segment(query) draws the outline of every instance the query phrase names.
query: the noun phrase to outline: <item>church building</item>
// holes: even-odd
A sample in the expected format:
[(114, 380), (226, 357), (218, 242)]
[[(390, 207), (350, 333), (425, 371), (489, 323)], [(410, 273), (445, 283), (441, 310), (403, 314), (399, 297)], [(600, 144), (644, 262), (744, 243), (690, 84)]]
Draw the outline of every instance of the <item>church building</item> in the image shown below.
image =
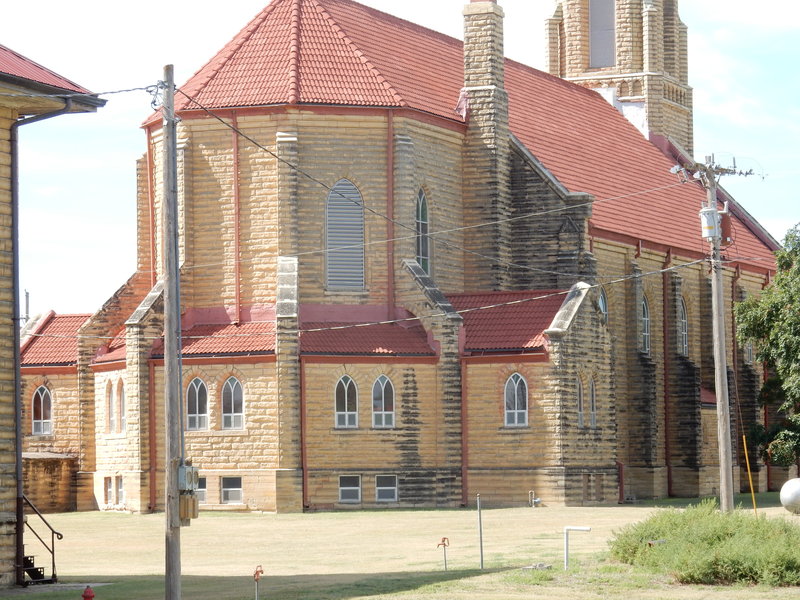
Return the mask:
[[(549, 74), (503, 57), (503, 2), (474, 0), (463, 7), (464, 42), (349, 0), (273, 0), (177, 91), (179, 238), (182, 339), (183, 437), (186, 457), (200, 470), (200, 509), (291, 511), (361, 508), (468, 507), (479, 493), (485, 505), (617, 503), (642, 498), (715, 494), (719, 479), (708, 250), (699, 225), (705, 189), (672, 167), (692, 167), (692, 92), (687, 79), (686, 29), (679, 19), (677, 0), (562, 0), (547, 25)], [(163, 132), (160, 112), (145, 120), (146, 146), (137, 166), (137, 269), (93, 315), (45, 315), (27, 328), (22, 346), (28, 484), (55, 509), (162, 510), (164, 505)], [(736, 433), (765, 418), (756, 400), (762, 374), (750, 351), (735, 344), (732, 304), (769, 284), (777, 242), (722, 190), (719, 209), (727, 200), (732, 229), (724, 253), (731, 414)], [(781, 474), (760, 462), (749, 448), (757, 490), (781, 484)], [(743, 484), (744, 447), (735, 440), (734, 485)]]

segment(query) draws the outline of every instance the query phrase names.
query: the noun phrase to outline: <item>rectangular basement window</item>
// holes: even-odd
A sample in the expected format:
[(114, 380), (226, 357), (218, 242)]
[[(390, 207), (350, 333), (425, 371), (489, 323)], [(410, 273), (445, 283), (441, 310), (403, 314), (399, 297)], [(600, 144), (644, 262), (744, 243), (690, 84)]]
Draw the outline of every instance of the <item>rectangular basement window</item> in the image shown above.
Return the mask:
[(344, 503), (361, 503), (361, 475), (351, 475), (349, 476), (339, 476), (339, 502)]
[(242, 477), (221, 477), (221, 502), (224, 504), (241, 504), (243, 496), (242, 489)]
[(397, 502), (398, 496), (398, 481), (396, 475), (376, 475), (376, 502)]

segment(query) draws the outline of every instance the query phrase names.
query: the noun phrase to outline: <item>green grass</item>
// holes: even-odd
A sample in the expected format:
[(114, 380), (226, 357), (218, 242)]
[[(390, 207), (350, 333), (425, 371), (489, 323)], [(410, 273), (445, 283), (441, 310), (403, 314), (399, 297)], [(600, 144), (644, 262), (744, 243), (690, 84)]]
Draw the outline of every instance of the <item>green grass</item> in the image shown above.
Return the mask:
[(660, 511), (644, 521), (624, 527), (611, 542), (611, 555), (618, 560), (672, 575), (681, 583), (711, 584), (762, 584), (772, 586), (800, 586), (800, 526), (783, 519), (760, 518), (749, 512), (735, 511), (728, 513), (719, 512), (714, 501), (707, 500), (683, 510), (673, 508)]

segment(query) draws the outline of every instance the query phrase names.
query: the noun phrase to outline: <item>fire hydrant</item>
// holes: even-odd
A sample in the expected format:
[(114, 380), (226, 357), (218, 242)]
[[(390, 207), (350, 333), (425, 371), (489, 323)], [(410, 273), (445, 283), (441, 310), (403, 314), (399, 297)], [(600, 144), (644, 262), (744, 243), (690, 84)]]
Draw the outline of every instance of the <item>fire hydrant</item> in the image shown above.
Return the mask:
[(91, 587), (87, 585), (82, 595), (82, 599), (85, 600), (91, 600), (95, 598), (95, 595)]

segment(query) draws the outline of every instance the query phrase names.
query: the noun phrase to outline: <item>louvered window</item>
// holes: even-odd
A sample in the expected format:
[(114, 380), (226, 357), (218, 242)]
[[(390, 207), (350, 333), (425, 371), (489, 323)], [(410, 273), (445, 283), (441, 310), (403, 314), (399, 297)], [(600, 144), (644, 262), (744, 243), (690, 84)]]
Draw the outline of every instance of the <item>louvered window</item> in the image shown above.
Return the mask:
[(364, 286), (364, 214), (362, 197), (355, 185), (348, 180), (342, 179), (334, 185), (328, 196), (326, 210), (326, 245), (327, 255), (326, 284), (328, 289), (353, 290), (362, 290)]

